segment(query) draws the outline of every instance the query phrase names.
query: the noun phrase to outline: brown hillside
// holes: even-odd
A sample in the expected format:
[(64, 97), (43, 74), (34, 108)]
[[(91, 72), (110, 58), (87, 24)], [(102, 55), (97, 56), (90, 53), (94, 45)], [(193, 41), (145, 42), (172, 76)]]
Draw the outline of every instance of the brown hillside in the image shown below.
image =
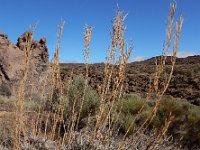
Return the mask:
[[(177, 58), (177, 60), (173, 76), (166, 94), (175, 97), (183, 98), (186, 99), (195, 104), (197, 104), (199, 100), (200, 96), (200, 56), (190, 56), (186, 58)], [(154, 72), (155, 64), (155, 57), (144, 61), (129, 63), (127, 67), (126, 86), (126, 92), (133, 92), (140, 93), (144, 94), (148, 90), (148, 86), (150, 81), (150, 78)], [(99, 63), (97, 64), (92, 64), (90, 67), (90, 73), (89, 75), (90, 79), (90, 83), (95, 89), (99, 84), (100, 86), (102, 79), (103, 81), (103, 71), (104, 65), (103, 63)], [(85, 70), (84, 64), (66, 63), (62, 63), (61, 65), (62, 71), (61, 75), (63, 79), (65, 79), (70, 76), (71, 73), (76, 74), (74, 75), (84, 74)], [(169, 70), (171, 57), (167, 57), (167, 63), (166, 70)]]
[[(23, 64), (25, 54), (23, 50), (26, 40), (27, 33), (24, 33), (18, 40), (17, 44), (12, 44), (7, 35), (0, 33), (0, 95), (14, 95), (20, 80), (22, 78), (24, 65)], [(200, 55), (196, 56), (190, 56), (186, 58), (177, 58), (176, 64), (172, 79), (166, 94), (172, 96), (181, 98), (186, 99), (195, 104), (198, 104), (200, 100)], [(41, 85), (43, 85), (47, 74), (50, 75), (50, 71), (48, 53), (46, 41), (47, 39), (43, 38), (38, 41), (33, 40), (31, 44), (32, 48), (30, 65), (29, 78), (27, 82), (27, 86), (33, 86), (32, 90), (37, 95), (37, 93), (41, 93)], [(127, 73), (125, 82), (126, 88), (126, 92), (130, 93), (134, 92), (143, 94), (147, 92), (151, 77), (154, 72), (155, 64), (155, 58), (156, 57), (139, 62), (133, 62), (128, 64), (126, 72)], [(75, 75), (85, 74), (85, 65), (82, 63), (61, 63), (61, 76), (64, 82), (72, 73)], [(103, 80), (104, 63), (97, 63), (90, 65), (89, 76), (89, 82), (92, 87), (97, 88)], [(166, 71), (169, 70), (170, 63), (171, 57), (167, 57), (166, 66), (167, 64)]]

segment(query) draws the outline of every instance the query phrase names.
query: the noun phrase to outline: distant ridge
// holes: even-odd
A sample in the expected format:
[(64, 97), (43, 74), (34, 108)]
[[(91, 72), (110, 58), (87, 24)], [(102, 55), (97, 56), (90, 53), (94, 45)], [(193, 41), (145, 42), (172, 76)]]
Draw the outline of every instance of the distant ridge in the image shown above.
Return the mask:
[[(200, 55), (195, 55), (193, 56), (189, 56), (185, 58), (178, 58), (177, 56), (176, 61), (176, 65), (189, 64), (199, 64), (200, 62)], [(158, 58), (158, 59), (162, 56), (155, 56), (157, 57), (153, 57), (149, 59), (141, 61), (135, 62), (131, 62), (133, 63), (140, 64), (144, 64), (155, 65), (155, 59)], [(171, 56), (167, 56), (166, 63), (168, 65), (172, 64), (171, 63)]]
[[(190, 56), (183, 58), (178, 58), (177, 56), (176, 61), (176, 65), (189, 64), (200, 64), (200, 55), (193, 55), (195, 56)], [(142, 64), (155, 65), (155, 59), (158, 58), (158, 59), (162, 56), (155, 56), (157, 57), (153, 57), (145, 60), (139, 61), (130, 62), (129, 64)], [(84, 63), (67, 63), (64, 62), (60, 63), (61, 66), (66, 65), (70, 65), (75, 66), (80, 65), (84, 65)], [(168, 65), (172, 64), (171, 63), (171, 56), (167, 56), (166, 63)], [(91, 65), (96, 65), (96, 64), (100, 65), (105, 63), (94, 63)]]
[[(177, 98), (186, 99), (192, 103), (197, 104), (200, 97), (200, 55), (196, 55), (194, 56), (189, 56), (185, 58), (177, 58), (174, 70), (172, 79), (169, 86), (168, 90), (166, 91), (166, 95), (170, 95)], [(136, 62), (132, 62), (127, 65), (126, 74), (126, 78), (127, 92), (134, 93), (138, 93), (145, 94), (148, 90), (148, 86), (150, 78), (153, 74), (155, 70), (155, 58), (159, 58), (162, 56), (158, 56), (145, 60)], [(97, 87), (103, 81), (104, 63), (96, 63), (90, 65), (89, 74), (89, 82), (92, 87)], [(63, 81), (69, 77), (73, 71), (73, 75), (85, 74), (85, 67), (84, 63), (61, 63), (61, 74)], [(166, 62), (166, 68), (169, 72), (171, 61), (171, 56), (168, 56)]]

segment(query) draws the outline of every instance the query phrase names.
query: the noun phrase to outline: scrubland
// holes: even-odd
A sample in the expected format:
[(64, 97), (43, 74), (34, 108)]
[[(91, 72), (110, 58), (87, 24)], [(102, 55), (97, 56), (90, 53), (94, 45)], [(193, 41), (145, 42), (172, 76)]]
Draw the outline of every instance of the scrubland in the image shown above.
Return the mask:
[[(19, 84), (16, 95), (12, 97), (0, 97), (0, 149), (39, 149), (43, 150), (64, 149), (78, 150), (97, 149), (139, 149), (143, 150), (158, 149), (198, 149), (200, 144), (200, 111), (199, 106), (195, 106), (184, 100), (164, 95), (169, 85), (176, 63), (176, 56), (183, 23), (183, 16), (177, 22), (175, 19), (176, 5), (173, 1), (170, 6), (166, 35), (166, 39), (161, 56), (155, 59), (155, 64), (153, 75), (150, 79), (148, 91), (144, 93), (145, 97), (134, 93), (126, 93), (124, 82), (126, 79), (126, 69), (133, 46), (125, 42), (125, 27), (124, 22), (126, 15), (120, 10), (116, 10), (116, 15), (113, 20), (110, 45), (104, 65), (104, 77), (101, 85), (94, 89), (89, 85), (90, 51), (90, 44), (93, 28), (89, 26), (85, 26), (83, 35), (84, 45), (85, 71), (82, 75), (74, 76), (73, 71), (67, 81), (63, 82), (60, 75), (60, 64), (59, 60), (60, 44), (64, 27), (64, 22), (61, 23), (58, 29), (58, 40), (53, 59), (49, 63), (50, 74), (51, 78), (48, 82), (50, 94), (43, 98), (31, 97), (26, 93), (26, 87), (29, 70), (29, 61), (32, 50), (31, 44), (33, 39), (35, 28), (32, 28), (29, 33), (24, 50), (25, 54), (24, 62), (24, 75)], [(166, 72), (166, 59), (170, 52), (172, 52), (171, 61), (170, 65), (167, 65), (168, 72)]]

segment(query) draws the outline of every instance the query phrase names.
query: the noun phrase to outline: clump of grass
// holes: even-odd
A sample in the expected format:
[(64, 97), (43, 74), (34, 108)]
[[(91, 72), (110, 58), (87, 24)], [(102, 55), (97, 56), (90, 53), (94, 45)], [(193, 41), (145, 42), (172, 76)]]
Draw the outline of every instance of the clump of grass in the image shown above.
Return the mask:
[(195, 124), (199, 122), (200, 120), (200, 112), (199, 107), (191, 106), (190, 107), (189, 111), (188, 109), (189, 112), (188, 119), (191, 124)]

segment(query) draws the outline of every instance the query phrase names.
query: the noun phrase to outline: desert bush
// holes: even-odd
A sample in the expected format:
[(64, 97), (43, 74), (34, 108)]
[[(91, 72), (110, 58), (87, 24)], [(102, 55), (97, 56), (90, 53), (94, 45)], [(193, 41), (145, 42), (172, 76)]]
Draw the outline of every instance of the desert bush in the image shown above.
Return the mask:
[[(135, 129), (141, 126), (149, 116), (152, 110), (155, 105), (155, 103), (151, 102), (145, 102), (145, 100), (138, 95), (133, 93), (131, 94), (125, 94), (119, 101), (117, 105), (116, 103), (117, 107), (116, 112), (113, 112), (114, 115), (113, 116), (119, 120), (113, 119), (117, 122), (119, 129), (123, 132), (121, 133), (126, 133), (127, 129), (129, 129), (127, 135), (131, 135)], [(162, 126), (167, 115), (166, 113), (165, 115), (163, 115), (164, 118), (156, 116), (153, 118), (148, 127), (148, 129), (158, 129)], [(115, 117), (117, 116), (116, 113), (118, 113), (119, 117), (120, 118)], [(143, 108), (143, 109), (140, 108), (144, 107)]]
[(162, 104), (160, 108), (160, 111), (166, 113), (172, 112), (174, 114), (172, 115), (178, 116), (183, 115), (187, 113), (188, 109), (189, 106), (185, 103), (184, 102), (180, 102), (180, 100), (176, 100), (173, 98), (169, 96), (165, 97), (162, 100), (161, 104)]
[[(17, 99), (13, 96), (14, 97), (10, 97), (0, 96), (0, 106), (1, 104), (0, 110), (12, 110), (12, 112), (14, 108), (14, 104), (16, 100)], [(23, 106), (25, 111), (37, 111), (38, 113), (39, 109), (41, 109), (43, 105), (42, 105), (41, 101), (37, 101), (34, 99), (29, 100), (28, 97), (25, 101), (24, 99), (24, 103)]]
[(188, 112), (189, 112), (188, 115), (188, 119), (191, 124), (193, 124), (197, 123), (200, 119), (200, 111), (199, 107), (194, 106), (190, 106)]
[(197, 106), (193, 105), (186, 101), (179, 99), (177, 99), (170, 97), (163, 99), (161, 103), (161, 107), (159, 108), (157, 116), (158, 116), (160, 121), (163, 122), (164, 122), (164, 118), (171, 112), (175, 117), (172, 122), (169, 128), (169, 134), (172, 134), (176, 140), (181, 138), (181, 142), (184, 144), (185, 144), (190, 147), (196, 145), (200, 145), (200, 140), (199, 136), (200, 130), (200, 108)]
[(42, 108), (42, 104), (36, 101), (33, 100), (29, 101), (31, 100), (26, 100), (24, 103), (24, 109), (28, 111), (33, 111), (40, 112), (38, 111)]
[[(68, 112), (71, 112), (74, 105), (75, 112), (79, 113), (81, 111), (81, 117), (87, 116), (89, 113), (93, 113), (98, 109), (99, 103), (99, 96), (96, 91), (91, 88), (88, 84), (85, 84), (85, 79), (84, 77), (80, 75), (81, 76), (75, 76), (72, 80), (71, 84), (67, 86), (69, 86), (68, 93), (66, 99), (67, 99), (66, 103), (68, 103), (66, 106), (65, 110)], [(85, 94), (84, 91), (84, 87), (85, 89)], [(81, 110), (81, 105), (82, 105), (82, 109)]]
[[(135, 129), (141, 125), (149, 116), (155, 104), (156, 103), (148, 102), (148, 103), (142, 98), (139, 95), (135, 94), (127, 94), (120, 99), (117, 105), (117, 110), (116, 108), (117, 113), (119, 113), (119, 117), (117, 121), (116, 121), (118, 125), (120, 130), (124, 133), (129, 129), (127, 135), (131, 135), (132, 132), (133, 134), (134, 129)], [(149, 129), (153, 129), (160, 128), (163, 122), (162, 122), (158, 116), (155, 116), (152, 120), (148, 127)], [(113, 116), (116, 118), (116, 115)], [(140, 108), (144, 107), (143, 108), (143, 109)], [(116, 112), (114, 113), (115, 115), (116, 113)]]
[(14, 99), (14, 97), (0, 96), (0, 104), (2, 105), (6, 104), (10, 104), (13, 103)]
[[(145, 118), (147, 118), (146, 111), (149, 107), (148, 106), (140, 96), (136, 94), (125, 94), (118, 102), (115, 107), (114, 112), (112, 112), (112, 116), (114, 121), (117, 125), (119, 130), (119, 133), (127, 134), (127, 136), (131, 135), (134, 131), (138, 124), (145, 120)], [(138, 115), (138, 113), (143, 105), (144, 105), (144, 111)]]
[(124, 135), (127, 131), (127, 136), (131, 135), (134, 131), (134, 130), (136, 127), (135, 121), (135, 117), (133, 115), (129, 114), (123, 114), (123, 113), (119, 115), (119, 120), (118, 122), (120, 134), (122, 132)]
[[(185, 100), (179, 99), (174, 98), (170, 96), (164, 96), (161, 101), (160, 107), (159, 107), (155, 117), (153, 118), (148, 127), (149, 131), (159, 131), (163, 127), (166, 120), (170, 113), (174, 116), (174, 118), (171, 123), (169, 127), (168, 135), (172, 135), (177, 142), (181, 138), (180, 142), (187, 147), (190, 147), (196, 145), (198, 146), (200, 143), (200, 108), (197, 106), (191, 104)], [(127, 135), (131, 135), (139, 127), (140, 127), (143, 122), (148, 118), (150, 113), (154, 107), (155, 103), (152, 100), (147, 103), (144, 103), (144, 100), (134, 93), (126, 95), (118, 102), (116, 111), (113, 116), (113, 117), (117, 118), (117, 113), (119, 117), (117, 121), (114, 122), (118, 124), (119, 132), (125, 134), (128, 129)], [(138, 112), (144, 104), (144, 108), (138, 115)]]
[(147, 109), (148, 105), (144, 103), (146, 102), (143, 100), (142, 99), (142, 98), (135, 94), (128, 94), (126, 95), (120, 100), (119, 99), (118, 106), (118, 110), (121, 110), (121, 112), (126, 114), (129, 113), (133, 115), (138, 113), (138, 112), (144, 104), (145, 109)]

